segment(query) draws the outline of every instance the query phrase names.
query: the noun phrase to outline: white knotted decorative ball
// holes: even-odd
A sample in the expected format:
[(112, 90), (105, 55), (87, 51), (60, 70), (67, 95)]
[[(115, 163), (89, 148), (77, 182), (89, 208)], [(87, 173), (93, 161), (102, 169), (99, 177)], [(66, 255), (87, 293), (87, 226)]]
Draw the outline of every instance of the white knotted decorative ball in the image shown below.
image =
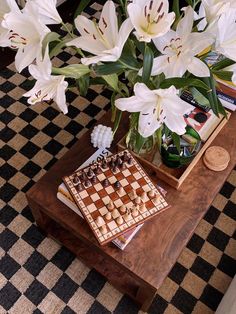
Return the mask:
[(112, 129), (109, 127), (100, 124), (96, 126), (95, 126), (91, 134), (91, 143), (92, 143), (94, 147), (103, 148), (110, 148), (113, 138), (113, 136)]

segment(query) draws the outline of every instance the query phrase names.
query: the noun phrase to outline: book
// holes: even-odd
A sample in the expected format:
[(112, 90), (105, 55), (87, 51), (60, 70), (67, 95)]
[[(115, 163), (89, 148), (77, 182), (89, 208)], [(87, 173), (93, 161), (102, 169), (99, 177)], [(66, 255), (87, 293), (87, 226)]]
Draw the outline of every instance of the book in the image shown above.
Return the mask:
[(204, 111), (199, 108), (194, 108), (194, 110), (192, 110), (190, 114), (184, 116), (185, 122), (190, 126), (197, 131), (200, 136), (202, 141), (205, 142), (213, 132), (215, 129), (217, 127), (224, 117), (225, 116), (221, 115), (218, 117), (214, 114), (212, 110), (207, 111), (209, 112)]
[[(84, 219), (84, 218), (78, 207), (75, 203), (64, 183), (61, 183), (58, 188), (57, 197), (57, 198), (77, 214)], [(127, 246), (143, 225), (144, 224), (141, 224), (131, 230), (128, 231), (123, 234), (112, 241), (112, 243), (118, 247), (119, 249), (124, 250), (126, 246)], [(78, 170), (87, 166), (95, 161), (99, 161), (103, 158), (108, 156), (112, 153), (106, 149), (98, 149), (94, 154), (81, 165), (78, 169)], [(162, 193), (165, 193), (165, 190), (164, 190), (160, 188)]]

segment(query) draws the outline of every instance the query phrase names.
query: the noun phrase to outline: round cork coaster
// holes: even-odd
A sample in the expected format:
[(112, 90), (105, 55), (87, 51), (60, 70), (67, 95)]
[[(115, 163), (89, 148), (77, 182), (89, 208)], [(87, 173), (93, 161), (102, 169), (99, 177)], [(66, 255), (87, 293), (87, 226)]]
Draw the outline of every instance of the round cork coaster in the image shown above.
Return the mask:
[(227, 168), (228, 164), (230, 160), (230, 156), (228, 152), (223, 148), (219, 146), (212, 146), (206, 150), (203, 160), (206, 166), (210, 169), (214, 171), (221, 171)]

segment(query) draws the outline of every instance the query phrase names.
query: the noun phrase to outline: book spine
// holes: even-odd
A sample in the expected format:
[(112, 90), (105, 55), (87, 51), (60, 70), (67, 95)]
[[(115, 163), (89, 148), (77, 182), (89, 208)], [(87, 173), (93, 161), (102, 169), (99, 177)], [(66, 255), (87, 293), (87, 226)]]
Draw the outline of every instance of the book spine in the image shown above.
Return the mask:
[(234, 105), (236, 105), (236, 98), (233, 97), (229, 95), (219, 91), (217, 91), (217, 94), (219, 98), (224, 100)]

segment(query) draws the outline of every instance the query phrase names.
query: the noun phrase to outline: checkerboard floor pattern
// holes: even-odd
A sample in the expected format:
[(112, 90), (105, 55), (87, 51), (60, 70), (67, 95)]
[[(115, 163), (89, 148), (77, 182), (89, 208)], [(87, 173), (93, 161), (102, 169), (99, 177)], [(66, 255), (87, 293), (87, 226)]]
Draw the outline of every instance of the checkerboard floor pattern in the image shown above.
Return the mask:
[[(109, 107), (110, 92), (97, 86), (89, 90), (87, 98), (79, 97), (75, 91), (69, 91), (66, 100), (70, 103), (68, 116), (61, 115), (53, 105), (41, 104), (30, 107), (22, 96), (25, 91), (30, 89), (32, 83), (26, 70), (17, 75), (13, 64), (0, 72), (0, 239), (0, 313), (19, 314), (35, 313), (58, 314), (87, 313), (91, 314), (116, 313), (125, 314), (142, 313), (137, 305), (128, 297), (119, 292), (107, 282), (105, 278), (94, 270), (88, 268), (64, 247), (42, 234), (35, 224), (30, 209), (27, 205), (25, 193), (77, 140), (80, 136), (100, 118)], [(188, 244), (184, 249), (169, 275), (161, 286), (148, 313), (185, 313), (206, 314), (214, 312), (236, 272), (236, 169), (234, 169), (207, 213), (200, 223)], [(68, 51), (64, 51), (55, 61), (58, 65), (71, 63), (76, 58)], [(87, 13), (96, 15), (101, 6), (95, 4)]]

